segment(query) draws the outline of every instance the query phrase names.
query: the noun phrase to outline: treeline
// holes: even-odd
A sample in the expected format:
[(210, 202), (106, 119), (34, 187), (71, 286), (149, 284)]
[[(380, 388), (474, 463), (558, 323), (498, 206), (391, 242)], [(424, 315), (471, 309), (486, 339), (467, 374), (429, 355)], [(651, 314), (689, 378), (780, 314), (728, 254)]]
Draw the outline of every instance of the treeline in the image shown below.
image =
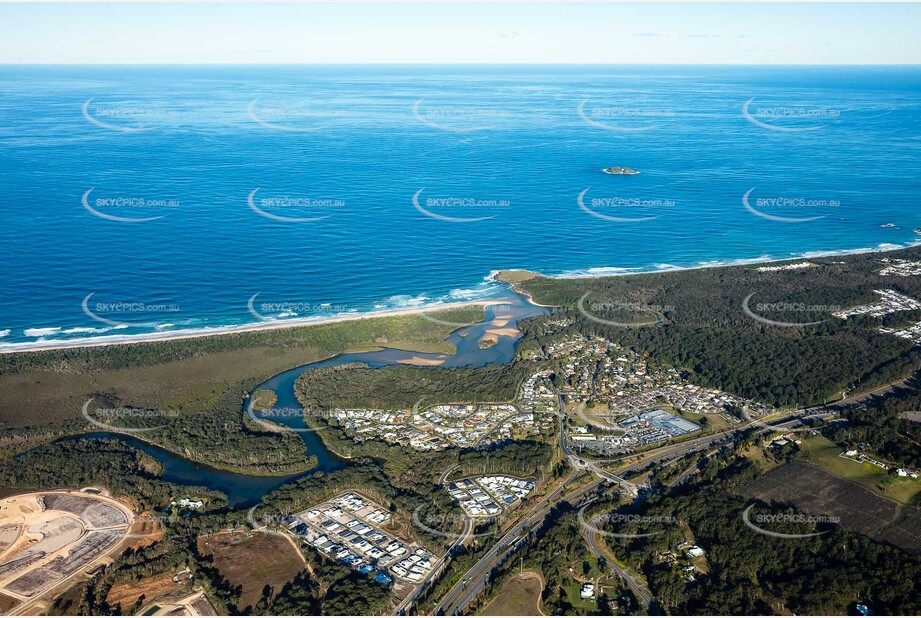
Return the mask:
[[(265, 475), (284, 475), (308, 469), (313, 465), (296, 433), (269, 433), (262, 426), (247, 423), (242, 410), (243, 396), (272, 375), (298, 365), (326, 358), (350, 349), (366, 349), (387, 345), (411, 349), (447, 351), (452, 347), (443, 341), (453, 328), (412, 314), (309, 326), (159, 342), (0, 355), (0, 428), (8, 430), (0, 446), (0, 457), (33, 447), (44, 439), (101, 429), (81, 417), (81, 409), (91, 397), (90, 412), (98, 408), (119, 408), (127, 413), (100, 417), (101, 422), (120, 428), (165, 426), (143, 434), (146, 440), (197, 461), (237, 472)], [(466, 307), (433, 313), (446, 321), (469, 322), (483, 319), (483, 307)]]
[(851, 447), (863, 444), (882, 458), (915, 469), (921, 468), (921, 422), (907, 417), (906, 413), (921, 411), (921, 374), (917, 374), (903, 386), (898, 386), (883, 394), (876, 395), (860, 403), (841, 407), (841, 416), (847, 420), (846, 424), (833, 423), (822, 433), (839, 444)]
[(515, 475), (542, 478), (547, 464), (552, 456), (552, 451), (548, 445), (534, 440), (522, 440), (508, 441), (475, 449), (461, 449), (452, 447), (439, 451), (417, 451), (402, 444), (392, 444), (376, 439), (357, 442), (339, 425), (308, 417), (308, 422), (314, 427), (328, 449), (341, 456), (353, 460), (373, 460), (381, 463), (386, 474), (396, 485), (411, 487), (419, 484), (436, 483), (441, 472), (459, 463), (469, 474), (480, 473), (505, 472)]
[[(0, 440), (0, 460), (13, 456), (39, 444), (62, 437), (109, 430), (133, 436), (197, 462), (236, 472), (258, 475), (285, 475), (307, 470), (316, 465), (316, 458), (308, 455), (302, 439), (294, 432), (273, 432), (250, 420), (243, 411), (242, 392), (229, 388), (218, 395), (210, 408), (204, 411), (156, 410), (152, 411), (133, 407), (113, 394), (97, 392), (87, 408), (88, 416), (102, 425), (95, 424), (83, 417), (42, 425), (5, 431)], [(106, 415), (107, 410), (118, 411)]]
[(117, 440), (79, 439), (43, 445), (0, 463), (0, 488), (34, 490), (68, 487), (103, 486), (116, 495), (128, 495), (135, 499), (143, 510), (159, 508), (176, 496), (191, 494), (205, 498), (215, 507), (226, 505), (226, 496), (203, 488), (183, 486), (165, 482), (156, 477), (160, 465), (145, 454)]
[[(401, 476), (390, 476), (388, 463), (364, 458), (343, 469), (327, 474), (313, 474), (283, 486), (264, 497), (260, 512), (281, 514), (297, 512), (347, 490), (360, 492), (408, 520), (412, 533), (432, 545), (445, 546), (450, 540), (450, 536), (462, 531), (465, 518), (460, 507), (440, 484), (442, 474), (454, 468), (453, 478), (477, 474), (501, 473), (541, 480), (550, 474), (553, 452), (549, 445), (532, 441), (514, 441), (483, 450), (450, 449), (435, 453), (404, 453), (405, 467)], [(443, 534), (432, 533), (428, 527)]]
[[(0, 355), (0, 376), (38, 369), (61, 372), (77, 372), (107, 369), (134, 368), (153, 364), (168, 363), (205, 355), (244, 349), (264, 347), (275, 349), (295, 348), (313, 350), (317, 358), (337, 354), (354, 345), (384, 340), (404, 343), (414, 341), (438, 345), (450, 332), (451, 328), (412, 314), (277, 329), (259, 330), (202, 337), (106, 346), (71, 348), (44, 351), (12, 353)], [(432, 311), (440, 320), (461, 323), (483, 321), (484, 308), (471, 306)]]
[[(741, 266), (589, 279), (558, 279), (536, 278), (519, 284), (539, 302), (563, 306), (558, 316), (573, 319), (570, 332), (604, 336), (641, 352), (649, 352), (653, 360), (685, 370), (693, 382), (782, 406), (818, 404), (839, 397), (845, 389), (852, 391), (884, 384), (921, 367), (921, 351), (907, 340), (877, 332), (881, 325), (901, 325), (921, 319), (921, 312), (899, 312), (884, 319), (865, 317), (842, 320), (831, 316), (833, 310), (879, 301), (874, 289), (893, 289), (921, 300), (921, 277), (883, 277), (876, 272), (884, 266), (876, 255), (864, 255), (812, 261), (820, 267), (788, 271), (760, 272), (749, 266)], [(744, 313), (743, 302), (751, 294), (749, 308), (756, 314), (773, 321), (798, 323), (821, 322), (811, 326), (785, 327), (766, 324)], [(605, 320), (632, 323), (659, 319), (659, 324), (631, 329), (590, 320), (589, 315)], [(921, 250), (914, 248), (887, 256), (921, 259)], [(760, 303), (785, 303), (786, 307), (761, 307)], [(584, 313), (576, 309), (581, 298)]]
[(348, 615), (369, 616), (380, 615), (392, 598), (389, 591), (366, 576), (357, 572), (342, 564), (325, 558), (308, 547), (307, 552), (309, 561), (319, 566), (312, 577), (306, 570), (277, 592), (266, 587), (260, 600), (254, 608), (245, 608), (243, 615), (295, 616), (328, 615)]
[(589, 549), (581, 534), (576, 509), (568, 503), (562, 503), (552, 508), (539, 529), (527, 536), (521, 544), (491, 571), (489, 581), (482, 592), (468, 610), (482, 611), (483, 607), (501, 591), (511, 577), (518, 573), (519, 569), (534, 570), (540, 573), (544, 581), (540, 602), (541, 611), (548, 615), (611, 615), (609, 601), (619, 599), (621, 613), (633, 613), (640, 608), (632, 594), (626, 586), (622, 586), (611, 595), (606, 592), (596, 595), (593, 608), (575, 607), (572, 602), (571, 591), (581, 577), (589, 581), (601, 576), (610, 576), (603, 559), (599, 560)]
[(263, 425), (252, 422), (243, 410), (242, 393), (229, 389), (221, 393), (208, 411), (168, 416), (137, 417), (131, 416), (121, 419), (105, 419), (108, 424), (136, 427), (152, 427), (140, 434), (141, 438), (192, 460), (230, 471), (263, 476), (274, 475), (281, 476), (308, 470), (316, 465), (316, 458), (307, 454), (303, 440), (295, 432), (272, 432)]
[[(874, 614), (917, 615), (921, 610), (921, 562), (903, 551), (841, 528), (813, 538), (779, 539), (754, 532), (743, 521), (742, 514), (749, 504), (737, 491), (759, 472), (750, 461), (729, 456), (729, 461), (708, 461), (700, 479), (652, 496), (634, 507), (633, 514), (650, 518), (644, 521), (672, 521), (674, 525), (659, 526), (664, 532), (642, 538), (606, 541), (620, 558), (645, 573), (652, 593), (668, 613), (692, 615), (753, 615), (791, 612), (797, 615), (837, 615), (851, 612), (855, 601), (868, 605)], [(695, 572), (696, 582), (686, 583), (684, 572), (666, 563), (660, 554), (689, 539), (707, 551), (708, 573)], [(616, 533), (650, 533), (649, 524), (619, 523)], [(789, 532), (803, 532), (801, 526)]]

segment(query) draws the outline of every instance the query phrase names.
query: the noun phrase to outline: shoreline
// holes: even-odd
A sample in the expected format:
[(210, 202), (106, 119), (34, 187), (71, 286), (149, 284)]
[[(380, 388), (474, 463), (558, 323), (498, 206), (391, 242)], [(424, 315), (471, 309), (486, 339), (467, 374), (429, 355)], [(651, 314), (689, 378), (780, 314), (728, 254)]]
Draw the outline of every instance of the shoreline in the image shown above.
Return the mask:
[[(152, 333), (129, 335), (117, 340), (105, 341), (91, 341), (76, 339), (69, 341), (51, 341), (46, 344), (34, 342), (11, 343), (4, 345), (0, 340), (0, 354), (16, 354), (146, 343), (159, 343), (178, 340), (272, 330), (308, 327), (357, 320), (423, 314), (466, 307), (504, 304), (508, 299), (489, 299), (452, 302), (435, 305), (400, 309), (392, 309), (311, 320), (283, 320), (224, 327), (216, 326), (209, 332), (205, 330), (167, 333)], [(867, 248), (821, 251), (809, 251), (793, 256), (778, 258), (767, 256), (701, 263), (693, 266), (670, 266), (654, 269), (610, 267), (594, 267), (578, 271), (566, 271), (555, 274), (545, 274), (539, 271), (528, 271), (536, 276), (552, 279), (584, 279), (670, 273), (691, 270), (768, 265), (799, 260), (820, 259), (841, 256), (893, 253), (921, 246), (921, 237), (915, 241), (903, 244), (884, 244), (874, 248)], [(500, 281), (499, 275), (504, 272), (527, 269), (507, 268), (493, 271), (487, 276), (487, 280), (507, 286), (511, 292), (527, 297), (528, 302), (536, 306), (551, 308), (556, 306), (542, 304), (535, 301), (532, 295), (522, 290), (517, 283)]]
[(308, 327), (359, 320), (427, 314), (446, 310), (477, 306), (486, 307), (492, 305), (508, 303), (508, 299), (491, 299), (487, 300), (462, 301), (434, 306), (387, 310), (344, 316), (335, 316), (312, 321), (284, 320), (252, 324), (246, 324), (235, 327), (215, 327), (215, 332), (155, 333), (130, 335), (123, 339), (111, 341), (97, 341), (87, 342), (75, 338), (72, 343), (61, 341), (48, 342), (47, 345), (32, 342), (8, 344), (22, 347), (0, 348), (0, 354), (30, 353), (72, 349), (150, 343), (159, 343), (178, 340), (255, 332)]
[(716, 260), (691, 266), (683, 266), (663, 265), (668, 267), (654, 269), (610, 267), (596, 267), (585, 269), (581, 271), (567, 271), (557, 274), (548, 275), (535, 271), (537, 275), (550, 279), (584, 279), (667, 273), (712, 268), (722, 268), (767, 265), (800, 260), (821, 259), (858, 255), (890, 253), (909, 249), (921, 246), (921, 237), (911, 242), (903, 244), (895, 244), (885, 243), (875, 247), (822, 251), (809, 251), (789, 257), (775, 258), (768, 256), (761, 256), (754, 258), (744, 258), (722, 261)]

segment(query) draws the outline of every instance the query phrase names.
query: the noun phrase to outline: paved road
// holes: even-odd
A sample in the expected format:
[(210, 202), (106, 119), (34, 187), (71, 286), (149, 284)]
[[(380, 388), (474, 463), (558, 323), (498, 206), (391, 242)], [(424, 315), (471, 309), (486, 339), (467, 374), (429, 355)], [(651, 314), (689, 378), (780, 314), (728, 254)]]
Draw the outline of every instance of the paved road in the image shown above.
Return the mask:
[[(392, 615), (401, 615), (413, 604), (420, 594), (432, 580), (436, 577), (443, 566), (448, 562), (453, 551), (467, 540), (473, 532), (473, 521), (470, 519), (466, 519), (464, 531), (454, 541), (443, 556), (436, 561), (429, 573), (398, 606)], [(442, 476), (446, 476), (453, 468)]]
[(534, 528), (538, 527), (555, 504), (562, 501), (574, 501), (594, 489), (605, 480), (599, 477), (590, 483), (564, 495), (565, 486), (579, 475), (579, 471), (574, 471), (561, 486), (546, 496), (527, 514), (503, 535), (483, 557), (468, 570), (463, 579), (456, 584), (442, 599), (435, 609), (435, 614), (442, 613), (453, 616), (469, 604), (472, 599), (483, 590), (488, 580), (490, 571), (500, 558), (514, 548), (518, 541)]
[(654, 598), (646, 587), (632, 576), (628, 571), (616, 563), (614, 556), (607, 547), (597, 542), (596, 536), (591, 530), (583, 528), (582, 535), (590, 550), (596, 557), (603, 558), (609, 567), (619, 575), (628, 585), (640, 601), (644, 608), (648, 608)]
[[(802, 410), (791, 413), (782, 419), (771, 422), (754, 421), (716, 433), (649, 450), (634, 457), (639, 459), (617, 469), (618, 475), (601, 469), (598, 465), (603, 462), (593, 461), (591, 466), (575, 462), (576, 470), (567, 482), (582, 470), (587, 469), (600, 477), (582, 489), (561, 497), (559, 489), (548, 495), (517, 524), (472, 567), (461, 581), (447, 593), (436, 608), (436, 613), (457, 614), (485, 587), (492, 566), (513, 547), (512, 541), (517, 541), (527, 529), (540, 523), (556, 502), (565, 500), (571, 502), (599, 485), (604, 480), (612, 480), (627, 488), (628, 484), (620, 475), (662, 460), (680, 457), (688, 453), (704, 449), (724, 440), (739, 432), (763, 425), (762, 432), (795, 427), (805, 418), (828, 413), (817, 413), (813, 410)], [(572, 461), (575, 456), (568, 450), (563, 437), (563, 449)], [(627, 457), (612, 461), (622, 462)]]
[(439, 480), (439, 485), (443, 485), (446, 481), (447, 477), (455, 470), (461, 465), (457, 464), (454, 466), (449, 468), (443, 472)]

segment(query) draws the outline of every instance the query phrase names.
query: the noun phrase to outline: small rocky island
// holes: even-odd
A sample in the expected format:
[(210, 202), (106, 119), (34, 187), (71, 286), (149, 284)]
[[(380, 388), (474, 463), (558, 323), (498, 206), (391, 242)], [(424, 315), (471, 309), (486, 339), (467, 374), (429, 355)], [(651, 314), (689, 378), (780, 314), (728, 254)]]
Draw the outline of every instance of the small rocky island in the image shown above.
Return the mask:
[(603, 173), (614, 175), (636, 175), (642, 173), (629, 167), (613, 166), (602, 170)]

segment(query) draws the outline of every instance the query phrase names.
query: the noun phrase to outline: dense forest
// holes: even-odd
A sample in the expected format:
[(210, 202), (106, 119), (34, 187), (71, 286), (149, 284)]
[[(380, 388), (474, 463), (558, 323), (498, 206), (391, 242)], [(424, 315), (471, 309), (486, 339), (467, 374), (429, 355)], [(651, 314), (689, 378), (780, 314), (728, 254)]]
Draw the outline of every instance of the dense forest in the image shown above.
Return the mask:
[[(843, 320), (830, 316), (833, 310), (877, 301), (876, 289), (891, 289), (921, 299), (921, 278), (881, 276), (878, 254), (809, 260), (819, 267), (796, 270), (763, 272), (747, 266), (739, 266), (601, 278), (569, 279), (532, 278), (518, 284), (521, 289), (535, 296), (536, 301), (560, 306), (559, 315), (573, 320), (570, 330), (588, 335), (602, 335), (649, 355), (658, 362), (685, 370), (693, 382), (782, 406), (820, 404), (829, 399), (899, 379), (921, 366), (921, 350), (906, 340), (877, 332), (879, 326), (898, 326), (921, 320), (921, 311), (898, 312), (885, 318), (860, 317)], [(762, 303), (787, 303), (785, 309), (761, 308), (759, 315), (774, 321), (820, 324), (795, 328), (768, 325), (745, 314), (741, 305), (750, 294), (754, 294), (750, 307), (754, 310)], [(656, 325), (628, 329), (591, 320), (589, 316), (626, 323), (659, 320)], [(915, 248), (886, 255), (890, 257), (919, 258), (921, 250)], [(576, 309), (581, 299), (584, 313)]]
[(176, 485), (158, 479), (159, 463), (145, 454), (117, 440), (77, 439), (40, 446), (14, 458), (0, 462), (0, 488), (31, 490), (67, 487), (74, 488), (97, 486), (106, 488), (116, 495), (127, 495), (134, 499), (143, 510), (160, 508), (176, 496), (195, 495), (207, 500), (212, 508), (226, 506), (226, 496), (203, 488)]
[(422, 367), (403, 365), (372, 369), (360, 367), (332, 367), (307, 371), (297, 380), (296, 391), (299, 401), (306, 410), (329, 410), (335, 408), (364, 408), (409, 409), (421, 401), (422, 406), (458, 402), (500, 402), (514, 400), (519, 383), (537, 369), (534, 363), (521, 361), (508, 364), (458, 368)]
[[(606, 539), (617, 555), (646, 575), (651, 591), (669, 613), (694, 615), (771, 614), (789, 611), (797, 615), (833, 615), (851, 612), (855, 602), (865, 603), (875, 613), (917, 615), (921, 610), (921, 561), (901, 550), (837, 526), (826, 534), (809, 538), (780, 539), (756, 533), (743, 522), (742, 513), (751, 503), (737, 492), (760, 472), (752, 462), (729, 455), (725, 461), (709, 461), (700, 480), (652, 495), (633, 507), (632, 514), (674, 522), (660, 534), (628, 540)], [(661, 553), (676, 550), (678, 544), (690, 540), (706, 550), (707, 574), (697, 573), (695, 582), (685, 583), (684, 573), (664, 560)], [(641, 523), (618, 524), (617, 533), (650, 531)], [(788, 532), (810, 532), (798, 524), (790, 523)]]
[(842, 407), (841, 416), (849, 421), (845, 424), (834, 424), (823, 433), (840, 444), (850, 446), (865, 445), (863, 449), (868, 449), (885, 459), (907, 467), (921, 469), (921, 417), (913, 417), (908, 413), (921, 411), (921, 374), (916, 374), (903, 385), (859, 403)]

